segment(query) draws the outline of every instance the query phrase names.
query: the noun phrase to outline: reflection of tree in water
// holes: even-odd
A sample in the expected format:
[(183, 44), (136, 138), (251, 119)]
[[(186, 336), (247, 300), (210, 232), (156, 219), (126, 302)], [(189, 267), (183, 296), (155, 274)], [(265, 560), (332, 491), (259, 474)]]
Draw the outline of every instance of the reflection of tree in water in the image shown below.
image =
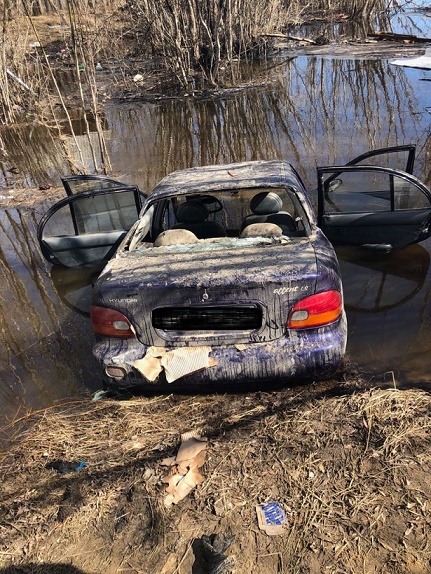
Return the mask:
[[(301, 61), (291, 63), (296, 72), (290, 76), (294, 82), (293, 90), (300, 99), (301, 108), (296, 116), (298, 125), (312, 144), (312, 154), (320, 164), (341, 164), (368, 149), (378, 148), (410, 141), (413, 132), (420, 127), (414, 119), (414, 92), (401, 70), (390, 68), (387, 62), (378, 60), (329, 60), (320, 58), (306, 60), (305, 67), (301, 70)], [(409, 113), (399, 113), (406, 108), (406, 102), (409, 107)]]
[[(0, 270), (3, 288), (0, 303), (0, 319), (3, 333), (7, 333), (8, 341), (7, 350), (14, 354), (22, 352), (22, 339), (25, 332), (24, 325), (31, 323), (35, 337), (41, 337), (48, 318), (51, 324), (58, 323), (58, 317), (52, 302), (52, 292), (48, 292), (49, 286), (44, 283), (43, 266), (39, 257), (35, 230), (36, 223), (34, 213), (25, 213), (14, 210), (6, 210), (1, 214), (0, 225), (3, 239), (0, 248)], [(33, 312), (37, 301), (40, 305), (37, 314)], [(41, 316), (41, 309), (45, 310)]]
[[(6, 160), (0, 161), (0, 167), (1, 173), (0, 182), (10, 186), (33, 186), (43, 184), (57, 177), (59, 173), (65, 172), (68, 168), (68, 164), (63, 158), (64, 150), (58, 135), (58, 131), (50, 130), (45, 126), (40, 124), (20, 124), (7, 128), (3, 128), (0, 137), (2, 144), (7, 151)], [(12, 174), (16, 169), (17, 175)]]
[[(310, 39), (321, 39), (326, 43), (340, 42), (340, 38), (364, 39), (369, 34), (379, 31), (409, 34), (414, 34), (420, 37), (426, 37), (429, 32), (429, 24), (426, 17), (426, 11), (420, 11), (411, 3), (412, 12), (408, 15), (409, 2), (403, 2), (393, 8), (393, 3), (388, 10), (388, 2), (374, 3), (374, 10), (365, 10), (369, 14), (362, 14), (366, 17), (361, 18), (344, 20), (339, 18), (339, 21), (320, 21), (289, 27), (289, 34)], [(353, 8), (352, 3), (348, 4), (347, 13), (352, 14)], [(337, 12), (341, 12), (346, 8), (338, 7)], [(337, 13), (333, 15), (337, 18)]]
[[(308, 185), (315, 187), (314, 166), (342, 163), (369, 149), (404, 143), (417, 143), (420, 148), (428, 128), (421, 123), (422, 119), (417, 113), (418, 105), (414, 87), (402, 69), (392, 66), (385, 60), (364, 60), (330, 59), (318, 57), (299, 57), (265, 72), (262, 68), (255, 69), (254, 82), (266, 81), (266, 85), (239, 91), (226, 92), (221, 98), (196, 102), (192, 100), (175, 100), (163, 103), (156, 107), (131, 108), (124, 110), (113, 108), (108, 119), (113, 131), (111, 156), (119, 171), (132, 172), (130, 179), (138, 182), (144, 189), (151, 189), (161, 177), (173, 170), (198, 165), (278, 157), (290, 160), (305, 175)], [(419, 176), (423, 160), (418, 157)]]
[[(54, 397), (62, 396), (76, 392), (77, 381), (85, 379), (84, 371), (91, 352), (91, 338), (89, 325), (85, 323), (72, 327), (74, 319), (61, 305), (39, 252), (36, 237), (36, 216), (34, 211), (19, 211), (10, 209), (0, 212), (0, 230), (2, 237), (0, 248), (0, 275), (2, 286), (0, 297), (0, 395), (2, 399), (2, 410), (21, 405), (33, 406), (51, 404)], [(79, 329), (88, 332), (88, 336), (78, 337)]]
[[(428, 116), (419, 114), (418, 94), (415, 83), (403, 69), (389, 65), (387, 60), (364, 60), (332, 59), (319, 56), (299, 57), (269, 62), (267, 66), (241, 66), (244, 84), (257, 86), (226, 91), (205, 100), (179, 99), (154, 104), (116, 105), (106, 109), (106, 125), (111, 129), (110, 147), (116, 175), (150, 190), (167, 172), (194, 165), (279, 157), (289, 159), (302, 172), (305, 168), (308, 185), (315, 186), (314, 166), (343, 162), (370, 148), (403, 143), (417, 143), (419, 152), (423, 149), (429, 130)], [(16, 177), (5, 170), (11, 167), (3, 163), (3, 179), (15, 186), (18, 180), (23, 184), (45, 183), (68, 171), (67, 164), (61, 160), (61, 145), (43, 127), (19, 126), (1, 137), (8, 137), (7, 147), (20, 173)], [(424, 161), (418, 153), (418, 174), (424, 169)]]

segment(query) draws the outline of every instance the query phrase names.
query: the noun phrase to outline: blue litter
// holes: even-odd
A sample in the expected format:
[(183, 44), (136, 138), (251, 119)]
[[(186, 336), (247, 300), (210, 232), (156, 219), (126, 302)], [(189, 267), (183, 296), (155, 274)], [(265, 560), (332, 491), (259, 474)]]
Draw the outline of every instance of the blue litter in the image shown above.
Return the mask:
[(286, 514), (283, 508), (277, 502), (271, 502), (256, 506), (256, 511), (259, 528), (267, 534), (271, 536), (279, 535), (283, 535), (286, 531), (285, 527), (287, 520)]
[(281, 525), (285, 523), (286, 519), (286, 515), (283, 509), (275, 502), (271, 502), (262, 505), (263, 513), (267, 524), (276, 525)]

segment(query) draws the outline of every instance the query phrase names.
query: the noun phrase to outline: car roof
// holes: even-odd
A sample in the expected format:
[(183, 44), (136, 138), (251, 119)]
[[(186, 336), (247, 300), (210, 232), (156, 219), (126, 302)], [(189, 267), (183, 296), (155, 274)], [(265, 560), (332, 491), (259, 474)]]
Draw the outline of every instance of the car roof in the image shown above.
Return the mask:
[(195, 167), (176, 171), (168, 175), (157, 184), (151, 194), (151, 200), (160, 199), (166, 196), (205, 192), (210, 192), (247, 188), (292, 186), (297, 187), (300, 182), (296, 173), (288, 161), (278, 160), (261, 160), (226, 164)]

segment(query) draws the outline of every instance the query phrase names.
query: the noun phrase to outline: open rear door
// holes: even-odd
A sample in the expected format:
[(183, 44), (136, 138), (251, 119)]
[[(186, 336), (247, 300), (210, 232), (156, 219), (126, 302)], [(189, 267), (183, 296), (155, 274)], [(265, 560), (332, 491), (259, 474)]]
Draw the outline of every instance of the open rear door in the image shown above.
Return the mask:
[(109, 259), (115, 252), (126, 233), (138, 218), (139, 212), (145, 196), (137, 187), (122, 185), (117, 182), (117, 187), (103, 187), (99, 190), (83, 191), (59, 201), (44, 215), (38, 226), (38, 240), (44, 257), (51, 263), (71, 267), (99, 264)]
[(424, 240), (431, 235), (431, 191), (416, 178), (409, 173), (387, 167), (351, 164), (353, 165), (318, 168), (318, 224), (331, 242), (362, 245), (386, 251)]

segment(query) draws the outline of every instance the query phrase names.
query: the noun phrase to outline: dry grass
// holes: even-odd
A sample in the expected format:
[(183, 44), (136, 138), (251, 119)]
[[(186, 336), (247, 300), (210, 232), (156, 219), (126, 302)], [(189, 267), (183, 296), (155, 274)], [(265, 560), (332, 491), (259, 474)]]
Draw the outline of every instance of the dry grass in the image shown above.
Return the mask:
[[(57, 118), (55, 107), (60, 95), (53, 87), (55, 83), (55, 70), (85, 66), (86, 83), (93, 96), (86, 104), (90, 109), (97, 95), (95, 78), (88, 73), (98, 61), (104, 61), (107, 66), (114, 61), (118, 75), (112, 82), (119, 81), (121, 75), (133, 77), (133, 56), (152, 60), (156, 69), (163, 69), (170, 84), (170, 89), (191, 92), (204, 88), (235, 84), (240, 78), (238, 67), (240, 61), (265, 58), (271, 52), (274, 36), (283, 35), (289, 26), (312, 20), (330, 20), (340, 15), (355, 19), (372, 19), (374, 14), (385, 14), (394, 3), (390, 0), (363, 0), (331, 2), (327, 0), (292, 1), (278, 0), (162, 0), (156, 3), (145, 0), (134, 2), (122, 0), (28, 0), (10, 3), (0, 1), (0, 123), (10, 124), (29, 114), (39, 121), (51, 122), (64, 118), (64, 112)], [(30, 46), (36, 42), (40, 44), (39, 49)]]
[(293, 1), (279, 0), (224, 0), (217, 2), (213, 0), (161, 0), (156, 4), (148, 0), (128, 4), (128, 12), (132, 22), (136, 22), (136, 33), (140, 40), (137, 44), (138, 53), (155, 58), (158, 64), (168, 72), (175, 88), (192, 93), (203, 88), (231, 85), (238, 82), (238, 62), (264, 59), (271, 54), (275, 37), (283, 36), (290, 26), (318, 20), (329, 21), (338, 17), (367, 21), (371, 21), (375, 13), (386, 13), (394, 3), (386, 0), (363, 0), (330, 2), (326, 0)]
[[(236, 535), (229, 553), (236, 558), (236, 572), (353, 572), (429, 573), (431, 546), (428, 538), (431, 489), (428, 478), (431, 459), (430, 430), (430, 395), (421, 391), (374, 390), (354, 392), (345, 384), (345, 396), (332, 397), (306, 389), (247, 395), (139, 398), (123, 402), (85, 402), (50, 409), (31, 417), (31, 425), (4, 459), (0, 470), (3, 484), (0, 527), (0, 567), (11, 564), (69, 562), (87, 572), (163, 572), (191, 572), (194, 559), (193, 541), (205, 534), (220, 533)], [(201, 430), (210, 438), (206, 465), (202, 468), (205, 482), (172, 510), (163, 508), (164, 488), (159, 479), (165, 473), (159, 462), (178, 448), (180, 434), (191, 429)], [(285, 536), (270, 538), (258, 530), (254, 505), (276, 499), (287, 511), (289, 521)], [(61, 476), (45, 469), (46, 462), (55, 459), (88, 461), (88, 470)]]

